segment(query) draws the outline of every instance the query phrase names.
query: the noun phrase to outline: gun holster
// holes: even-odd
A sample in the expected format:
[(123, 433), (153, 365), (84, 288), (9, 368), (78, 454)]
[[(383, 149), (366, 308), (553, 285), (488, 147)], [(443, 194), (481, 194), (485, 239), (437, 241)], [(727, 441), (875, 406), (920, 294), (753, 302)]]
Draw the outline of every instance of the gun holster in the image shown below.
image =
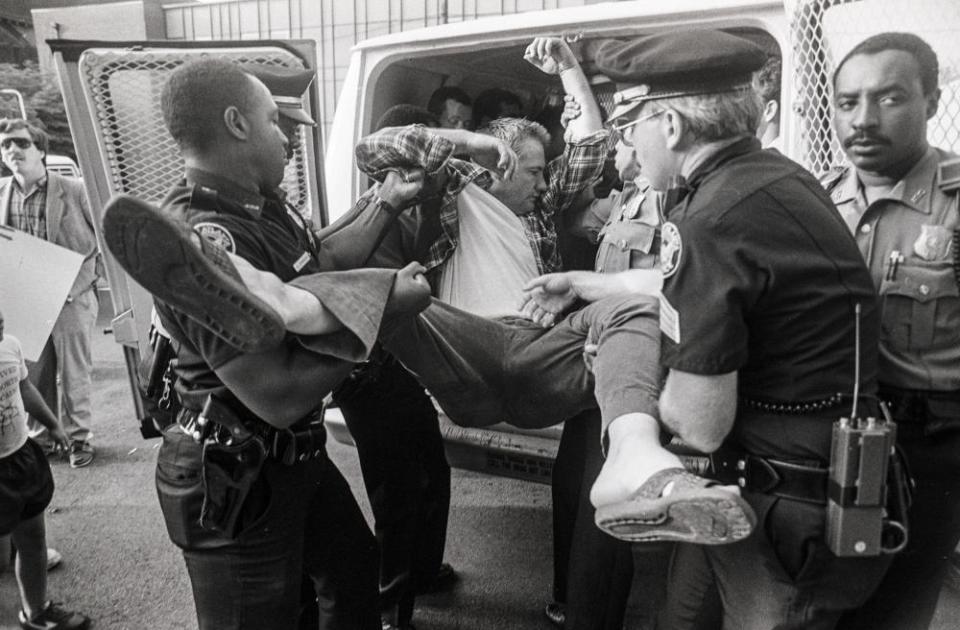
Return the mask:
[(267, 456), (267, 451), (262, 441), (256, 435), (238, 443), (224, 444), (209, 440), (204, 443), (202, 459), (202, 479), (204, 494), (200, 518), (200, 526), (220, 533), (232, 539), (237, 537), (243, 525), (241, 517), (246, 500), (258, 478)]

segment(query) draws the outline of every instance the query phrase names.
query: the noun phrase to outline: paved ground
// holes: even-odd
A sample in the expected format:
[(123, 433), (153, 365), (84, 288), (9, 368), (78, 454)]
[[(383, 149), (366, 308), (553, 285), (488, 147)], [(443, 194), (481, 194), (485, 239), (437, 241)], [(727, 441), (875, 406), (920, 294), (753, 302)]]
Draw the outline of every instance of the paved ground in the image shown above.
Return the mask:
[[(153, 486), (153, 467), (159, 440), (143, 441), (135, 425), (129, 387), (119, 346), (107, 335), (97, 337), (94, 400), (97, 458), (88, 469), (72, 470), (66, 462), (53, 463), (57, 491), (47, 516), (49, 544), (64, 553), (64, 565), (50, 576), (50, 596), (94, 617), (97, 630), (182, 630), (196, 627), (189, 586), (179, 553), (167, 540)], [(471, 630), (513, 628), (550, 629), (541, 612), (552, 590), (550, 494), (547, 486), (454, 471), (447, 559), (456, 566), (463, 578), (453, 593), (419, 600), (415, 619), (419, 630)], [(332, 458), (344, 472), (369, 518), (353, 448), (334, 443), (329, 448)], [(15, 627), (16, 594), (11, 574), (0, 577), (0, 630)], [(936, 630), (960, 627), (960, 584), (946, 591)], [(632, 630), (646, 628), (642, 588), (635, 585), (628, 626)], [(105, 314), (100, 327), (109, 323)]]

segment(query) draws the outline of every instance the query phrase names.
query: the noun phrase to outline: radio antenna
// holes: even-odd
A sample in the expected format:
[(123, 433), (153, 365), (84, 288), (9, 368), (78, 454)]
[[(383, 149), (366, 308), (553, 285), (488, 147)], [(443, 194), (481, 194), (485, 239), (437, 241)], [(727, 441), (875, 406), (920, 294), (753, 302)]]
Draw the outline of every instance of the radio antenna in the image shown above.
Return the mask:
[(859, 397), (860, 379), (860, 329), (861, 305), (858, 301), (855, 306), (855, 353), (853, 398), (851, 416), (853, 422), (857, 417), (857, 409)]

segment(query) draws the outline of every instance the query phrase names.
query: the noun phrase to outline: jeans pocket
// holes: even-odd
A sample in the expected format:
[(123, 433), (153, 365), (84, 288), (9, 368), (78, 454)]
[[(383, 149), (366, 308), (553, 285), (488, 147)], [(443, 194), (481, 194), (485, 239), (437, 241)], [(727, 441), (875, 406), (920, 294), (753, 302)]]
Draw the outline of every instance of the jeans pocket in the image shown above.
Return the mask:
[(200, 463), (201, 458), (200, 447), (175, 424), (165, 430), (163, 436), (163, 443), (159, 451), (155, 478), (158, 497), (169, 537), (173, 543), (184, 549), (218, 546), (226, 543), (199, 525), (203, 494)]
[(764, 529), (775, 556), (781, 568), (789, 579), (795, 582), (801, 579), (819, 556), (818, 548), (824, 548), (824, 507), (808, 503), (781, 498), (775, 498), (764, 518)]

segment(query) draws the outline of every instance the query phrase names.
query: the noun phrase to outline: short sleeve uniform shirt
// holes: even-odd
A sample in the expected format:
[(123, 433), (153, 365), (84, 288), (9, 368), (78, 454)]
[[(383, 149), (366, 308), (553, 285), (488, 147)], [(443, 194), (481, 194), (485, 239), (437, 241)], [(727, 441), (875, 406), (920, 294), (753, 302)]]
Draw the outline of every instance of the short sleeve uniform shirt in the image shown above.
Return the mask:
[[(861, 388), (866, 394), (875, 391), (878, 311), (872, 283), (851, 235), (815, 177), (775, 151), (762, 151), (754, 138), (744, 138), (709, 158), (690, 176), (691, 193), (667, 212), (661, 240), (661, 266), (665, 276), (661, 304), (662, 362), (669, 368), (700, 375), (718, 375), (737, 371), (740, 401), (810, 402), (853, 391), (855, 356), (856, 305), (860, 304)], [(819, 423), (812, 436), (801, 419), (761, 417), (740, 403), (732, 437), (754, 454), (794, 458), (827, 458), (829, 451), (829, 423)]]
[[(316, 254), (316, 245), (301, 219), (293, 215), (279, 198), (254, 194), (212, 174), (188, 169), (186, 181), (170, 192), (163, 204), (164, 211), (186, 221), (202, 236), (213, 240), (224, 249), (245, 259), (256, 268), (272, 272), (285, 282), (302, 275), (321, 271)], [(241, 354), (239, 350), (223, 341), (189, 318), (157, 301), (157, 311), (164, 326), (181, 345), (178, 355), (178, 389), (184, 398), (185, 405), (190, 406), (191, 392), (201, 401), (208, 393), (223, 392), (225, 388), (213, 370)]]

